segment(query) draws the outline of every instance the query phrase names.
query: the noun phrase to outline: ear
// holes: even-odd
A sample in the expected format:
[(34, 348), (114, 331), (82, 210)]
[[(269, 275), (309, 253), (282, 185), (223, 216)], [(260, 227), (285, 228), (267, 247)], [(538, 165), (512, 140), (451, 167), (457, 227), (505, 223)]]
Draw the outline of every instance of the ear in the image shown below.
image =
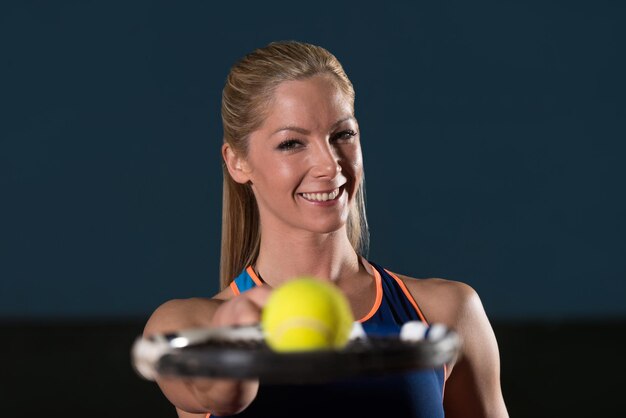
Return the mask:
[(230, 175), (237, 183), (245, 184), (251, 181), (250, 175), (251, 171), (245, 159), (237, 154), (228, 143), (224, 143), (222, 147), (222, 155)]

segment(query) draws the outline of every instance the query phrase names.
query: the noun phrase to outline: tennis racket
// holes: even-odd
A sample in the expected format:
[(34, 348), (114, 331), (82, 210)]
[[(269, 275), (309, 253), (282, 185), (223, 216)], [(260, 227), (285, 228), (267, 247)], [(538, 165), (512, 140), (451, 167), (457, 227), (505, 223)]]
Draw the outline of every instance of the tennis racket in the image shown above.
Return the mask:
[(456, 332), (440, 324), (434, 324), (428, 327), (418, 321), (404, 323), (399, 332), (381, 328), (369, 329), (366, 334), (360, 322), (354, 323), (348, 342), (344, 348), (289, 352), (275, 352), (266, 343), (260, 325), (218, 328), (198, 328), (137, 338), (132, 347), (132, 364), (136, 372), (146, 380), (155, 380), (157, 376), (202, 377), (248, 379), (258, 379), (262, 382), (279, 384), (320, 383), (339, 379), (372, 376), (441, 366), (455, 358), (460, 347), (460, 341)]

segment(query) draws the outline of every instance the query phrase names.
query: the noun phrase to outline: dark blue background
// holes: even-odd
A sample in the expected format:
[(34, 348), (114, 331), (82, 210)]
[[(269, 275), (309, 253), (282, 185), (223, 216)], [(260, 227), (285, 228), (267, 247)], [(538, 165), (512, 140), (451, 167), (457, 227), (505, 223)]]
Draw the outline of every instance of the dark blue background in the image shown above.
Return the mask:
[(489, 316), (496, 319), (626, 317), (626, 200), (624, 192), (626, 60), (624, 56), (626, 7), (619, 1), (522, 1), (372, 2), (246, 3), (120, 1), (13, 2), (0, 5), (0, 318), (146, 317), (159, 304), (170, 298), (210, 295), (217, 291), (221, 217), (220, 114), (221, 89), (229, 67), (242, 55), (273, 40), (294, 39), (320, 44), (337, 55), (354, 83), (366, 169), (367, 203), (372, 241), (370, 259), (398, 272), (417, 277), (437, 276), (467, 282), (479, 291)]

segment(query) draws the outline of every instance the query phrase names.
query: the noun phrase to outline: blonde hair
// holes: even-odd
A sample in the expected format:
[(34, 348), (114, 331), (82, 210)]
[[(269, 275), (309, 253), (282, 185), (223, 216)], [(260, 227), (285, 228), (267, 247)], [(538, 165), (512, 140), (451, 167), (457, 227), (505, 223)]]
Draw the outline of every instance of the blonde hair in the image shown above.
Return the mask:
[[(238, 154), (245, 157), (247, 153), (249, 135), (261, 125), (266, 116), (265, 110), (277, 86), (283, 81), (304, 79), (320, 74), (331, 74), (338, 86), (350, 99), (353, 107), (355, 94), (352, 84), (337, 58), (324, 48), (306, 43), (294, 41), (273, 42), (246, 55), (230, 69), (222, 94), (222, 117), (224, 140)], [(251, 186), (234, 182), (223, 162), (222, 234), (220, 268), (220, 287), (225, 289), (246, 266), (256, 263), (260, 245), (260, 222), (257, 204)], [(357, 188), (347, 222), (348, 237), (357, 254), (366, 254), (369, 243), (369, 235), (365, 209), (364, 179)]]

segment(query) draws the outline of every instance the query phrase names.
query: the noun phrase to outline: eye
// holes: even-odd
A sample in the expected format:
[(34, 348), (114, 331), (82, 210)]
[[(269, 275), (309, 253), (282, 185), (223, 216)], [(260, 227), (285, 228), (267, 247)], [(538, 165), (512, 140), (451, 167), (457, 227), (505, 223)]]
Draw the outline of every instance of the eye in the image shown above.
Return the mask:
[(352, 130), (348, 129), (348, 130), (341, 131), (335, 134), (331, 139), (331, 140), (336, 141), (343, 141), (347, 142), (351, 140), (355, 135), (356, 137), (356, 132)]
[(301, 146), (303, 146), (302, 145), (301, 141), (294, 139), (289, 139), (280, 143), (277, 148), (282, 151), (287, 151), (295, 149)]

